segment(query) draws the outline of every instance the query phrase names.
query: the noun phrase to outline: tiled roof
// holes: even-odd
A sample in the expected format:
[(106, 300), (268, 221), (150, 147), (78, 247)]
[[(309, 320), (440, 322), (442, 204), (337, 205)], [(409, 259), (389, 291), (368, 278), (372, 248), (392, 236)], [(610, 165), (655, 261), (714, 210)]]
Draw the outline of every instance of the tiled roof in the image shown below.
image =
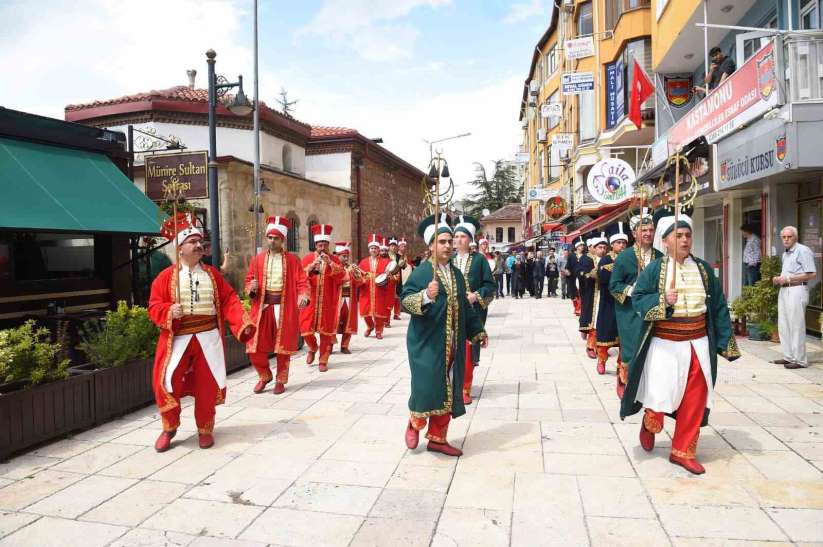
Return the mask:
[(481, 221), (494, 220), (518, 220), (522, 219), (523, 205), (516, 203), (506, 205), (497, 210), (492, 212), (488, 215), (481, 218)]
[(311, 126), (311, 138), (338, 137), (352, 137), (357, 135), (358, 131), (354, 129), (342, 127), (324, 126)]
[(188, 102), (201, 102), (206, 103), (208, 100), (208, 90), (193, 88), (183, 85), (160, 90), (153, 90), (146, 92), (129, 95), (111, 99), (93, 101), (93, 102), (65, 106), (65, 111), (73, 111), (109, 105), (125, 103), (146, 101), (155, 99), (178, 100)]

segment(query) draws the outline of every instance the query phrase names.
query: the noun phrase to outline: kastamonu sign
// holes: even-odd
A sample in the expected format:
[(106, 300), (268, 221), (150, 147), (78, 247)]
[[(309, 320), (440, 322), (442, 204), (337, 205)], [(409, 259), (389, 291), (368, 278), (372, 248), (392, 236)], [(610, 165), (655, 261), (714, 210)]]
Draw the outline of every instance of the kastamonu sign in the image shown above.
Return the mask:
[(145, 157), (145, 170), (146, 194), (151, 200), (159, 201), (174, 196), (181, 196), (187, 199), (199, 199), (208, 198), (208, 167), (207, 152), (188, 152), (176, 154), (153, 155)]

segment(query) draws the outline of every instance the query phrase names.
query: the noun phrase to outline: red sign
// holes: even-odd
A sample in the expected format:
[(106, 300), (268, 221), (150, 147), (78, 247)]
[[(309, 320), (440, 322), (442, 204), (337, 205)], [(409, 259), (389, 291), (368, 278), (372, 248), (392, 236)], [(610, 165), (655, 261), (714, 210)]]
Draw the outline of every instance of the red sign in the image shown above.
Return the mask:
[(704, 136), (709, 143), (714, 143), (736, 130), (742, 125), (756, 118), (776, 106), (779, 100), (776, 83), (776, 67), (774, 42), (771, 41), (710, 93), (670, 129), (667, 136), (670, 151), (688, 144), (699, 137)]

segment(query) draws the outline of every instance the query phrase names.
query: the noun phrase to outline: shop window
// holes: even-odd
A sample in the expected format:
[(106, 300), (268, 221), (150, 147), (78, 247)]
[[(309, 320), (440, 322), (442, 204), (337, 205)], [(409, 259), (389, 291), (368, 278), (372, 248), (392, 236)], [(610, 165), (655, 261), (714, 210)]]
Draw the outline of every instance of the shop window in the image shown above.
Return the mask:
[(586, 3), (581, 5), (580, 4), (578, 20), (578, 35), (589, 35), (593, 34), (593, 10), (591, 1)]
[(94, 236), (86, 234), (68, 234), (46, 233), (16, 232), (5, 241), (5, 257), (6, 267), (3, 266), (3, 251), (0, 247), (0, 279), (8, 278), (12, 271), (15, 281), (30, 281), (56, 279), (90, 279), (95, 277), (94, 244)]
[(515, 237), (516, 237), (515, 233), (515, 229), (514, 227), (510, 227), (509, 226), (507, 235), (508, 237), (508, 242), (511, 243), (515, 242)]
[(497, 242), (501, 242), (503, 241), (503, 237), (504, 231), (502, 227), (497, 227), (495, 231), (495, 241)]

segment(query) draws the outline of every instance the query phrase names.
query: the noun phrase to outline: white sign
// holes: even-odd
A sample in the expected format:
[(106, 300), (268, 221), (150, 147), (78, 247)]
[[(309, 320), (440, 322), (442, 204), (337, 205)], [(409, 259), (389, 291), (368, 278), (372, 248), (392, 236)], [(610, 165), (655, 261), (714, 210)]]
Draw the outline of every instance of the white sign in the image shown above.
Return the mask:
[(578, 72), (574, 73), (562, 73), (562, 94), (580, 94), (586, 92), (594, 92), (594, 80), (592, 72)]
[(594, 199), (599, 202), (610, 205), (620, 203), (633, 195), (633, 187), (636, 177), (633, 168), (625, 161), (615, 158), (607, 158), (596, 163), (589, 172), (587, 179), (587, 189)]
[(520, 152), (516, 153), (515, 158), (518, 163), (526, 163), (529, 161), (530, 157), (528, 153), (526, 152)]
[(555, 149), (557, 150), (558, 154), (562, 155), (570, 151), (573, 145), (573, 133), (557, 133), (552, 136), (552, 152), (554, 153)]
[(590, 36), (581, 38), (566, 40), (564, 46), (566, 57), (568, 60), (580, 59), (592, 56), (595, 54), (594, 43), (593, 38)]
[(546, 103), (541, 106), (541, 118), (558, 117), (562, 117), (562, 105), (559, 103), (553, 103)]
[(552, 190), (545, 188), (539, 187), (528, 189), (527, 197), (529, 201), (546, 201), (557, 194), (557, 190)]

